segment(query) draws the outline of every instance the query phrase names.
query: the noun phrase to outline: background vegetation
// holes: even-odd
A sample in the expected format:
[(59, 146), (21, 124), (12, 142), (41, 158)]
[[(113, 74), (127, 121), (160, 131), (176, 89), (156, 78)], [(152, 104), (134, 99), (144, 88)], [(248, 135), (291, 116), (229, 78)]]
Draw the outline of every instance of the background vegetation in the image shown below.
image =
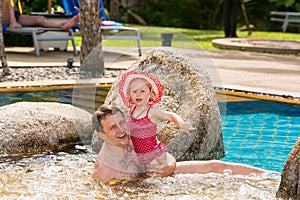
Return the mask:
[[(223, 0), (186, 0), (182, 1), (172, 0), (146, 0), (137, 7), (135, 11), (145, 19), (151, 25), (162, 26), (177, 27), (203, 29), (222, 29), (222, 10)], [(256, 30), (271, 31), (275, 31), (280, 30), (280, 24), (276, 23), (270, 22), (270, 11), (287, 11), (300, 12), (300, 0), (243, 0), (246, 9), (249, 22), (255, 26)], [(245, 21), (244, 16), (240, 9), (238, 20), (239, 27), (245, 25)], [(298, 31), (296, 28), (289, 31)]]
[[(127, 2), (126, 6), (139, 15), (150, 25), (155, 26), (186, 28), (213, 30), (222, 30), (222, 10), (223, 0), (142, 0), (128, 0), (121, 3)], [(249, 19), (249, 22), (255, 26), (255, 30), (264, 31), (280, 31), (281, 24), (277, 22), (270, 22), (270, 11), (285, 11), (300, 12), (300, 0), (241, 0), (246, 7), (247, 15)], [(27, 0), (29, 4), (28, 8), (28, 12), (36, 11), (35, 12), (47, 11), (47, 5), (44, 0)], [(245, 25), (245, 19), (241, 9), (238, 16), (238, 27)], [(123, 15), (122, 22), (127, 23), (135, 23), (135, 21), (124, 12), (120, 14)], [(61, 11), (61, 0), (53, 0), (52, 6), (54, 10), (57, 10)], [(109, 11), (110, 0), (103, 0), (105, 6)], [(288, 32), (299, 32), (299, 28), (293, 28), (289, 27)]]
[[(45, 0), (25, 0), (25, 5), (26, 3), (25, 9), (26, 13), (37, 12), (44, 12), (48, 11), (47, 2), (49, 1)], [(55, 10), (59, 10), (61, 6), (61, 0), (52, 0), (52, 8)]]
[[(168, 31), (184, 34), (200, 44), (204, 49), (214, 49), (211, 42), (212, 39), (224, 37), (222, 26), (222, 6), (223, 0), (183, 0), (179, 1), (175, 0), (136, 0), (136, 5), (129, 8), (141, 16), (147, 21), (148, 25), (152, 32), (152, 35), (156, 35), (156, 38), (144, 39), (146, 34), (142, 33), (142, 46), (151, 46), (156, 44), (160, 45), (160, 34), (155, 34), (154, 30), (166, 31), (164, 27), (169, 27)], [(244, 0), (246, 6), (249, 22), (255, 26), (254, 31), (251, 36), (247, 36), (247, 32), (238, 31), (237, 34), (241, 37), (266, 38), (271, 39), (295, 40), (299, 39), (299, 28), (295, 27), (289, 27), (287, 33), (281, 33), (281, 23), (270, 21), (270, 11), (285, 11), (300, 12), (300, 0)], [(47, 6), (44, 0), (27, 0), (29, 4), (27, 12), (47, 12)], [(31, 36), (24, 40), (24, 38), (9, 38), (9, 36), (5, 36), (5, 46), (14, 45), (15, 41), (20, 47), (24, 42), (24, 46), (32, 46)], [(134, 41), (113, 41), (103, 41), (104, 46), (136, 46)], [(122, 22), (141, 29), (145, 27), (134, 24), (136, 23), (124, 11), (120, 13), (123, 17)], [(61, 0), (53, 0), (52, 6), (55, 11), (62, 11)], [(238, 18), (238, 27), (245, 25), (245, 20), (242, 12), (240, 12)], [(76, 35), (76, 45), (80, 45), (81, 40), (80, 35)], [(109, 0), (103, 0), (107, 9), (109, 10)]]

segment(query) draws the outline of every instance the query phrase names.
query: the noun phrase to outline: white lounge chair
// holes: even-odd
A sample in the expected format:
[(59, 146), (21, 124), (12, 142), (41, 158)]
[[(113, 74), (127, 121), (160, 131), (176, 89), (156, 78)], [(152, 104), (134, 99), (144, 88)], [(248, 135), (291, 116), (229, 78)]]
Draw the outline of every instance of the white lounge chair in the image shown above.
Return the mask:
[[(74, 38), (73, 30), (71, 29), (67, 31), (57, 28), (51, 28), (33, 27), (13, 28), (7, 27), (9, 28), (6, 28), (5, 34), (17, 34), (28, 35), (32, 35), (33, 42), (35, 50), (37, 56), (40, 56), (40, 52), (39, 41), (67, 41), (71, 40), (72, 42), (73, 47), (74, 55), (78, 55)], [(56, 35), (58, 34), (54, 34), (54, 32), (66, 32), (66, 34), (62, 35), (63, 34)], [(50, 34), (44, 35), (42, 34), (45, 33), (47, 32)]]

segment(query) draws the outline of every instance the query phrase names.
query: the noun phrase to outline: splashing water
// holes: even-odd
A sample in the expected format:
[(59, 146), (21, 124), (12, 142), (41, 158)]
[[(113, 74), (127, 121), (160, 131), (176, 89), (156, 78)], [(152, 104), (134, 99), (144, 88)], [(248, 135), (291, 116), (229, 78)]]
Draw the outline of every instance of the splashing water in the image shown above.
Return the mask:
[(247, 176), (235, 175), (231, 175), (229, 171), (222, 174), (208, 173), (210, 174), (178, 174), (164, 178), (151, 178), (132, 180), (113, 180), (109, 182), (98, 183), (92, 179), (92, 173), (96, 155), (90, 151), (74, 154), (61, 152), (57, 154), (50, 153), (37, 155), (30, 158), (24, 158), (16, 162), (4, 163), (0, 163), (0, 198), (3, 199), (157, 199), (235, 199), (276, 199), (275, 194), (279, 185), (280, 178), (280, 174), (276, 172), (271, 172), (261, 175), (251, 175)]

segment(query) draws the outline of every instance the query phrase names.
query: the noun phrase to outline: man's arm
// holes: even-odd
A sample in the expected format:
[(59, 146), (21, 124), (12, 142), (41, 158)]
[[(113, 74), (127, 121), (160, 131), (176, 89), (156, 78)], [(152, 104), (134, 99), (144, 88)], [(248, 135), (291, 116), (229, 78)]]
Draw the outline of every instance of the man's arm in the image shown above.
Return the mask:
[(213, 172), (214, 173), (218, 173), (223, 174), (226, 170), (230, 170), (235, 176), (235, 174), (248, 175), (252, 173), (257, 174), (261, 174), (266, 172), (266, 170), (258, 168), (248, 165), (238, 163), (222, 162), (224, 161), (214, 160), (209, 160), (205, 161), (187, 161), (177, 162), (177, 166), (175, 172), (176, 173), (189, 174), (189, 173), (193, 174), (197, 173), (198, 174), (204, 174)]

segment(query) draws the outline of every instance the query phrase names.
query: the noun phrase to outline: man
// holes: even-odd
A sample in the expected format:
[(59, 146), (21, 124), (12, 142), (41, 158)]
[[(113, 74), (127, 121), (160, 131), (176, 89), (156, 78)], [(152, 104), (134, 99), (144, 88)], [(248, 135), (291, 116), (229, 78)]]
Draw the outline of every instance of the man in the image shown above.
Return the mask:
[[(103, 145), (98, 155), (95, 163), (93, 177), (98, 180), (109, 180), (115, 178), (121, 179), (138, 177), (140, 175), (147, 175), (149, 176), (154, 175), (154, 173), (147, 173), (145, 166), (138, 163), (137, 158), (135, 153), (128, 133), (127, 122), (121, 110), (115, 107), (104, 105), (102, 105), (94, 114), (92, 118), (94, 128), (97, 132), (98, 136), (104, 141)], [(155, 174), (162, 177), (167, 176), (173, 172), (175, 168), (176, 164), (176, 160), (169, 160), (168, 165), (162, 169), (148, 169), (148, 171), (155, 171)]]
[(208, 173), (212, 172), (217, 173), (224, 173), (225, 170), (230, 170), (234, 174), (248, 175), (252, 173), (258, 173), (258, 174), (266, 172), (265, 170), (246, 165), (235, 163), (231, 163), (214, 160), (208, 161), (191, 161), (175, 162), (175, 160), (168, 160), (168, 166), (162, 169), (155, 169), (147, 170), (151, 171), (155, 170), (155, 173), (147, 173), (144, 166), (138, 164), (136, 155), (133, 149), (129, 135), (128, 136), (127, 122), (121, 110), (115, 107), (104, 105), (102, 105), (94, 114), (92, 118), (94, 128), (97, 132), (98, 136), (104, 141), (102, 148), (99, 153), (94, 167), (93, 178), (102, 181), (110, 180), (114, 178), (122, 179), (133, 178), (137, 177), (141, 174), (147, 174), (149, 177), (154, 175), (164, 177), (170, 175), (175, 169), (175, 173)]
[(24, 8), (24, 4), (25, 2), (21, 0), (21, 6), (18, 6), (19, 4), (17, 0), (3, 0), (2, 7), (2, 23), (5, 24), (9, 24), (9, 27), (14, 28), (20, 28), (23, 26), (21, 25), (30, 26), (37, 26), (49, 28), (61, 28), (65, 30), (67, 30), (79, 23), (79, 15), (74, 16), (71, 20), (69, 20), (66, 22), (62, 23), (58, 23), (52, 22), (48, 20), (43, 16), (38, 16), (24, 15), (23, 12)]

